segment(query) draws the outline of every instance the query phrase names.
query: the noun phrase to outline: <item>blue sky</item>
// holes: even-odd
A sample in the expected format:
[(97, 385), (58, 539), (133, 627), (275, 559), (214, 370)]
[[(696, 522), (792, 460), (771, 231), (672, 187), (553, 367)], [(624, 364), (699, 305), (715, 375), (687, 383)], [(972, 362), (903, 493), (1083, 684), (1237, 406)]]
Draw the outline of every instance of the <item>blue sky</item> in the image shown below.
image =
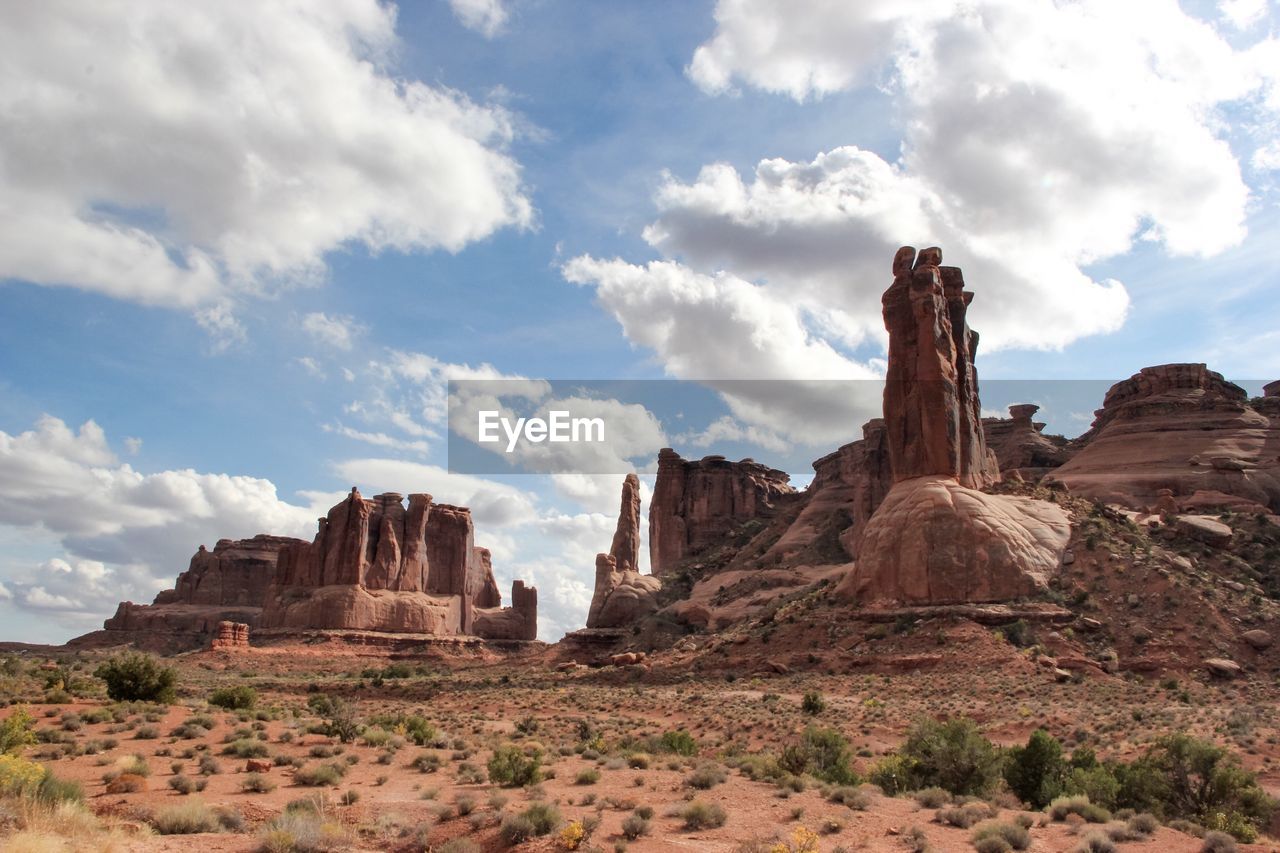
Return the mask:
[[(883, 367), (879, 304), (894, 246), (936, 244), (967, 273), (984, 379), (1119, 379), (1148, 364), (1197, 360), (1241, 381), (1280, 378), (1277, 176), (1280, 61), (1276, 7), (1262, 0), (1120, 3), (1031, 0), (788, 3), (777, 0), (584, 4), (543, 0), (458, 0), (392, 5), (349, 1), (198, 9), (165, 3), (41, 4), (0, 10), (0, 610), (6, 638), (56, 642), (96, 626), (119, 599), (147, 600), (181, 571), (198, 544), (267, 531), (310, 537), (316, 517), (347, 489), (421, 491), (475, 507), (479, 542), (494, 548), (498, 575), (531, 579), (541, 589), (544, 640), (582, 624), (596, 552), (608, 546), (620, 477), (471, 477), (447, 471), (441, 394), (446, 378), (681, 379), (873, 379)], [(832, 448), (861, 434), (852, 408), (847, 432), (803, 424), (815, 400), (800, 390), (726, 399), (727, 420), (698, 442), (684, 423), (632, 436), (638, 465), (667, 441), (690, 455), (752, 445)]]

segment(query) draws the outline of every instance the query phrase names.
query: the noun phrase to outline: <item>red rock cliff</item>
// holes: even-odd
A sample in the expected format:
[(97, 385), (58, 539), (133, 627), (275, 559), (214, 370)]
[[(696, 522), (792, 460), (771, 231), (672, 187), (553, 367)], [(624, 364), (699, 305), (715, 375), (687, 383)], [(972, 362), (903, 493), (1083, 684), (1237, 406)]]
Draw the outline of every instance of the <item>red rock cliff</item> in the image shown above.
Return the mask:
[(787, 474), (750, 460), (730, 462), (721, 456), (709, 456), (697, 461), (686, 461), (669, 447), (660, 451), (654, 493), (650, 504), (649, 521), (651, 572), (660, 576), (681, 560), (698, 553), (717, 542), (732, 529), (746, 521), (769, 515), (776, 497), (794, 492)]

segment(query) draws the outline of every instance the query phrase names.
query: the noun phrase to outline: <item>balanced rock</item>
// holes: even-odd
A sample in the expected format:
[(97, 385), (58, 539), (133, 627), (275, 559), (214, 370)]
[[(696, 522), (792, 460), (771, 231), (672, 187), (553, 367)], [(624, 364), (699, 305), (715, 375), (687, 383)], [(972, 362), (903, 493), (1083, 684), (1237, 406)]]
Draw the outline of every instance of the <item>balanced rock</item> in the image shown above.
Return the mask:
[(1210, 513), (1228, 509), (1243, 512), (1280, 512), (1280, 406), (1269, 405), (1270, 398), (1249, 399), (1245, 391), (1202, 364), (1170, 364), (1145, 368), (1109, 389), (1089, 431), (1076, 442), (1082, 448), (1066, 463), (1049, 474), (1044, 481), (1066, 486), (1073, 494), (1144, 511)]
[(745, 522), (772, 516), (775, 500), (795, 493), (786, 473), (749, 460), (730, 462), (722, 456), (709, 456), (697, 461), (686, 461), (669, 447), (659, 452), (657, 475), (649, 513), (649, 537), (651, 572), (661, 577), (682, 560), (693, 556), (722, 541), (726, 534)]
[(1071, 457), (1069, 442), (1064, 437), (1044, 434), (1045, 423), (1034, 422), (1033, 416), (1040, 408), (1033, 404), (1017, 404), (1009, 407), (1010, 418), (982, 418), (982, 427), (986, 445), (995, 455), (1000, 472), (1006, 476), (1016, 472), (1025, 479), (1037, 479), (1049, 470), (1061, 466)]

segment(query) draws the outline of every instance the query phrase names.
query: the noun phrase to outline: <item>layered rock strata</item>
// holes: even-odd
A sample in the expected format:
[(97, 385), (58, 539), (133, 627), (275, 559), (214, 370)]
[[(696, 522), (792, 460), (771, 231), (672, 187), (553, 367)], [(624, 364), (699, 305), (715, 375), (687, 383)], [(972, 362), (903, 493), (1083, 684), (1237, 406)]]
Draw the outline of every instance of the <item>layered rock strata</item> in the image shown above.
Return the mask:
[(1047, 476), (1046, 482), (1063, 484), (1074, 494), (1144, 511), (1216, 512), (1225, 509), (1250, 512), (1280, 512), (1280, 407), (1271, 403), (1275, 396), (1250, 400), (1244, 390), (1202, 364), (1170, 364), (1145, 368), (1109, 389), (1089, 431), (1077, 441), (1082, 447), (1071, 460)]
[(1001, 475), (1016, 471), (1025, 479), (1038, 479), (1050, 470), (1065, 464), (1071, 458), (1072, 450), (1066, 437), (1043, 434), (1046, 424), (1032, 420), (1039, 407), (1033, 404), (1017, 404), (1009, 407), (1009, 418), (983, 418), (982, 423), (985, 444), (994, 453)]
[(659, 453), (657, 476), (649, 513), (650, 559), (652, 573), (660, 577), (682, 561), (721, 541), (725, 535), (746, 521), (770, 516), (777, 498), (795, 493), (786, 473), (747, 459), (733, 463), (720, 456), (709, 456), (697, 461), (686, 461), (669, 447)]
[(533, 639), (536, 635), (536, 589), (521, 586), (513, 606), (521, 612), (505, 616), (492, 612), (501, 606), (487, 550), (475, 546), (471, 514), (467, 508), (433, 503), (430, 494), (411, 494), (406, 509), (401, 494), (387, 493), (365, 500), (355, 488), (321, 520), (314, 542), (292, 544), (281, 551), (276, 582), (267, 593), (261, 626), (268, 629), (336, 629), (429, 634), (443, 636), (480, 635), (476, 620), (505, 639)]

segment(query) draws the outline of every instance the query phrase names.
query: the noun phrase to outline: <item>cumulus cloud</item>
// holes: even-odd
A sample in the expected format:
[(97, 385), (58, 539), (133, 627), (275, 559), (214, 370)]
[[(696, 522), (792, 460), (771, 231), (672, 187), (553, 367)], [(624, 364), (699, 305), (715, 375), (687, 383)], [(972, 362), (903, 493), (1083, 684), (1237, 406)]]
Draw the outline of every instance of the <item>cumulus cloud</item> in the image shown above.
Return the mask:
[(144, 474), (117, 459), (99, 425), (89, 420), (75, 431), (57, 417), (43, 416), (31, 430), (13, 436), (0, 430), (0, 526), (41, 529), (57, 539), (65, 553), (9, 580), (13, 597), (20, 606), (99, 618), (123, 598), (147, 600), (185, 568), (196, 547), (224, 537), (247, 537), (263, 531), (310, 537), (318, 508), (294, 505), (280, 499), (272, 482), (258, 478), (197, 472), (188, 468)]
[(449, 0), (450, 6), (458, 20), (465, 26), (490, 38), (496, 35), (502, 30), (508, 19), (509, 13), (506, 0)]
[(0, 601), (8, 601), (13, 599), (13, 593), (2, 583), (0, 583)]
[(342, 351), (348, 351), (352, 349), (354, 337), (364, 330), (352, 317), (345, 315), (330, 316), (322, 312), (314, 312), (303, 315), (300, 326), (317, 343)]
[(145, 304), (189, 309), (224, 345), (244, 335), (233, 308), (245, 294), (323, 276), (325, 254), (356, 242), (371, 251), (456, 250), (505, 226), (528, 226), (533, 216), (516, 163), (504, 150), (513, 135), (513, 118), (500, 106), (475, 103), (460, 92), (400, 77), (394, 71), (396, 7), (370, 0), (316, 5), (280, 0), (254, 4), (250, 15), (238, 4), (175, 4), (154, 0), (84, 4), (56, 0), (38, 5), (7, 4), (0, 14), (0, 115), (0, 275), (45, 285), (71, 286)]

